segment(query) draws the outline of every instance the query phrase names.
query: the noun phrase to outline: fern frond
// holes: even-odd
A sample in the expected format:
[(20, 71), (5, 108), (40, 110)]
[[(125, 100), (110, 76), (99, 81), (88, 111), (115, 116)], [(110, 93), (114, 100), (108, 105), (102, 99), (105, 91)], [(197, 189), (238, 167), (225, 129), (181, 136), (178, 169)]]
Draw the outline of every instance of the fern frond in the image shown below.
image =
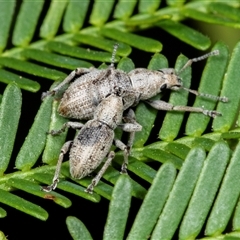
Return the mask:
[[(221, 51), (219, 56), (208, 58), (199, 86), (199, 92), (229, 97), (229, 103), (217, 103), (197, 97), (193, 105), (216, 110), (224, 115), (213, 120), (200, 114), (192, 113), (188, 115), (183, 113), (168, 112), (162, 122), (158, 122), (158, 112), (141, 102), (136, 108), (137, 121), (143, 126), (143, 131), (137, 133), (128, 166), (130, 177), (123, 176), (119, 177), (119, 167), (122, 163), (122, 153), (118, 152), (113, 164), (107, 171), (92, 195), (85, 193), (84, 189), (92, 180), (88, 177), (80, 180), (72, 179), (69, 173), (68, 162), (64, 163), (61, 172), (61, 179), (56, 192), (45, 193), (40, 190), (40, 185), (51, 183), (60, 150), (68, 133), (55, 137), (45, 134), (51, 129), (57, 129), (67, 120), (59, 116), (57, 112), (58, 100), (48, 97), (40, 106), (33, 123), (15, 160), (10, 158), (15, 144), (18, 140), (17, 132), (19, 123), (22, 104), (21, 90), (35, 93), (48, 81), (56, 81), (64, 79), (68, 72), (78, 67), (89, 67), (103, 63), (110, 63), (113, 44), (117, 41), (119, 45), (116, 58), (118, 68), (128, 72), (135, 67), (135, 59), (129, 54), (137, 50), (154, 54), (147, 68), (152, 69), (168, 68), (168, 58), (159, 53), (164, 48), (171, 49), (171, 45), (163, 44), (156, 33), (153, 38), (145, 36), (143, 30), (153, 28), (157, 31), (162, 29), (174, 37), (199, 50), (207, 50), (211, 45), (211, 39), (187, 24), (184, 20), (192, 20), (240, 29), (239, 2), (200, 1), (168, 0), (163, 3), (159, 1), (102, 1), (96, 0), (93, 4), (89, 1), (41, 1), (22, 0), (1, 3), (0, 22), (0, 81), (8, 85), (0, 98), (0, 205), (0, 218), (6, 219), (9, 206), (43, 221), (48, 220), (48, 212), (37, 203), (36, 196), (44, 201), (50, 200), (67, 209), (72, 205), (72, 194), (78, 196), (78, 202), (89, 200), (90, 204), (98, 203), (101, 209), (101, 197), (111, 201), (105, 230), (101, 230), (105, 239), (115, 237), (121, 239), (171, 238), (178, 235), (180, 239), (185, 239), (205, 236), (209, 239), (226, 239), (230, 237), (239, 237), (239, 175), (239, 104), (240, 100), (239, 85), (240, 70), (238, 64), (240, 60), (239, 41), (230, 56), (226, 45), (220, 41), (212, 47)], [(82, 222), (74, 217), (67, 217), (67, 226), (74, 239), (95, 237), (94, 231), (89, 232)], [(190, 99), (186, 92), (172, 92), (168, 101), (175, 105), (186, 105)], [(131, 216), (131, 196), (141, 201), (141, 206), (136, 216)], [(180, 73), (185, 86), (189, 87), (191, 83), (191, 67)], [(174, 69), (179, 70), (188, 59), (180, 54)], [(127, 222), (129, 216), (135, 218), (134, 222)], [(5, 237), (3, 233), (8, 234), (3, 228), (0, 237)], [(11, 164), (16, 166), (17, 171), (13, 171)], [(226, 229), (227, 225), (232, 227), (234, 231)], [(81, 209), (80, 203), (75, 209)], [(38, 167), (43, 163), (48, 165)], [(98, 68), (105, 68), (104, 64)]]

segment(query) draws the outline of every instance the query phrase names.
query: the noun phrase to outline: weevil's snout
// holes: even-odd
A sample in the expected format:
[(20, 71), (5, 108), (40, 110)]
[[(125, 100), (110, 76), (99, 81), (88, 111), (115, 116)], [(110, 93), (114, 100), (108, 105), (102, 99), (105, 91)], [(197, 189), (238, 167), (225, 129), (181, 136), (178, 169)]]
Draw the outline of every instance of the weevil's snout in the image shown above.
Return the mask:
[(177, 89), (182, 88), (182, 81), (180, 77), (177, 74), (175, 70), (175, 69), (170, 68), (168, 69), (163, 69), (157, 70), (162, 73), (162, 76), (161, 76), (164, 81), (162, 83), (160, 87), (160, 92), (164, 90), (164, 89), (179, 90)]
[(174, 90), (178, 90), (183, 87), (183, 83), (181, 78), (175, 75), (175, 78), (172, 82), (172, 86), (171, 84), (170, 89)]

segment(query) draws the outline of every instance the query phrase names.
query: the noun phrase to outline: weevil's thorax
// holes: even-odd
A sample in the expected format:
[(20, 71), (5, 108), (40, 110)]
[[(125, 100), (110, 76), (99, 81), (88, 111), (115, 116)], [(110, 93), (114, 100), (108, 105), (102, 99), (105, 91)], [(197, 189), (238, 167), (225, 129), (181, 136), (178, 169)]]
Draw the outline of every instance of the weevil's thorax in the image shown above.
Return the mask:
[(177, 88), (182, 86), (181, 80), (180, 79), (176, 73), (175, 70), (170, 68), (157, 70), (151, 70), (140, 68), (133, 70), (129, 73), (129, 76), (132, 82), (133, 90), (134, 91), (139, 95), (139, 100), (145, 100), (150, 98), (156, 95), (161, 92), (165, 89), (172, 89)]
[(112, 129), (114, 129), (118, 126), (117, 125), (121, 123), (123, 111), (123, 105), (122, 98), (113, 94), (104, 99), (102, 101), (98, 106), (94, 114), (94, 120), (97, 120), (107, 125)]

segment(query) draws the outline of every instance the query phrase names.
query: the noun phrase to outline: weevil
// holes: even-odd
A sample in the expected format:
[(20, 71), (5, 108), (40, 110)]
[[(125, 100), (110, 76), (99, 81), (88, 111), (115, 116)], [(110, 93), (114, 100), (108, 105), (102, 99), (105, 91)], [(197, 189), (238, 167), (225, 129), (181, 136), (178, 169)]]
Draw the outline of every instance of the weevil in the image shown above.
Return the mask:
[(78, 68), (70, 73), (61, 83), (52, 90), (47, 92), (42, 95), (43, 98), (48, 95), (53, 95), (59, 92), (63, 86), (69, 83), (75, 79), (70, 85), (64, 93), (61, 99), (58, 110), (59, 114), (65, 117), (84, 120), (92, 119), (95, 110), (97, 106), (107, 95), (118, 92), (118, 95), (122, 97), (124, 105), (123, 109), (125, 110), (132, 106), (137, 105), (139, 101), (145, 101), (154, 108), (159, 110), (199, 112), (211, 117), (215, 117), (222, 114), (216, 111), (204, 109), (199, 107), (179, 106), (175, 106), (169, 103), (159, 100), (151, 100), (151, 98), (166, 89), (169, 89), (177, 91), (183, 89), (197, 95), (219, 101), (227, 102), (229, 98), (215, 96), (208, 94), (196, 92), (198, 91), (185, 88), (179, 75), (183, 70), (194, 62), (200, 61), (214, 55), (218, 55), (220, 51), (216, 50), (202, 56), (188, 60), (181, 70), (177, 73), (174, 68), (169, 68), (157, 70), (151, 70), (143, 68), (137, 68), (127, 73), (114, 67), (114, 61), (117, 49), (117, 45), (115, 45), (112, 56), (112, 63), (107, 69), (101, 70), (94, 68)]
[[(69, 141), (64, 144), (61, 150), (52, 184), (46, 187), (42, 187), (42, 190), (48, 192), (54, 190), (57, 186), (60, 170), (64, 155), (65, 155), (69, 149), (69, 160), (71, 177), (80, 179), (92, 173), (103, 161), (107, 155), (107, 159), (98, 173), (86, 190), (87, 192), (92, 193), (93, 189), (98, 183), (100, 179), (110, 164), (115, 155), (114, 151), (110, 151), (113, 142), (117, 147), (123, 151), (124, 157), (124, 161), (122, 165), (121, 173), (126, 173), (126, 170), (128, 162), (128, 157), (133, 141), (135, 131), (141, 131), (142, 127), (135, 121), (134, 112), (130, 109), (126, 117), (123, 117), (123, 103), (122, 98), (114, 94), (111, 94), (102, 100), (100, 104), (96, 108), (94, 114), (94, 118), (90, 120), (84, 125), (82, 123), (72, 122), (68, 122), (59, 130), (53, 130), (49, 133), (56, 135), (64, 131), (67, 127), (71, 127), (75, 129), (81, 129), (73, 141)], [(119, 126), (123, 131), (130, 132), (129, 140), (127, 146), (119, 140), (114, 138), (114, 130)], [(121, 123), (123, 118), (127, 123)]]

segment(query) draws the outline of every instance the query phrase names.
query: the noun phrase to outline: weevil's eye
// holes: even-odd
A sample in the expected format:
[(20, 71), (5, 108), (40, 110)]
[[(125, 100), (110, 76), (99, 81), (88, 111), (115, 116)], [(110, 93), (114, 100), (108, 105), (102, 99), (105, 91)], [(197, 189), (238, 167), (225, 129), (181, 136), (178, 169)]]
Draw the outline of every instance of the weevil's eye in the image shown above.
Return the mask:
[(180, 85), (182, 85), (182, 80), (179, 76), (177, 79)]
[(166, 89), (167, 88), (167, 84), (165, 84), (167, 83), (163, 84), (160, 88), (161, 91)]

